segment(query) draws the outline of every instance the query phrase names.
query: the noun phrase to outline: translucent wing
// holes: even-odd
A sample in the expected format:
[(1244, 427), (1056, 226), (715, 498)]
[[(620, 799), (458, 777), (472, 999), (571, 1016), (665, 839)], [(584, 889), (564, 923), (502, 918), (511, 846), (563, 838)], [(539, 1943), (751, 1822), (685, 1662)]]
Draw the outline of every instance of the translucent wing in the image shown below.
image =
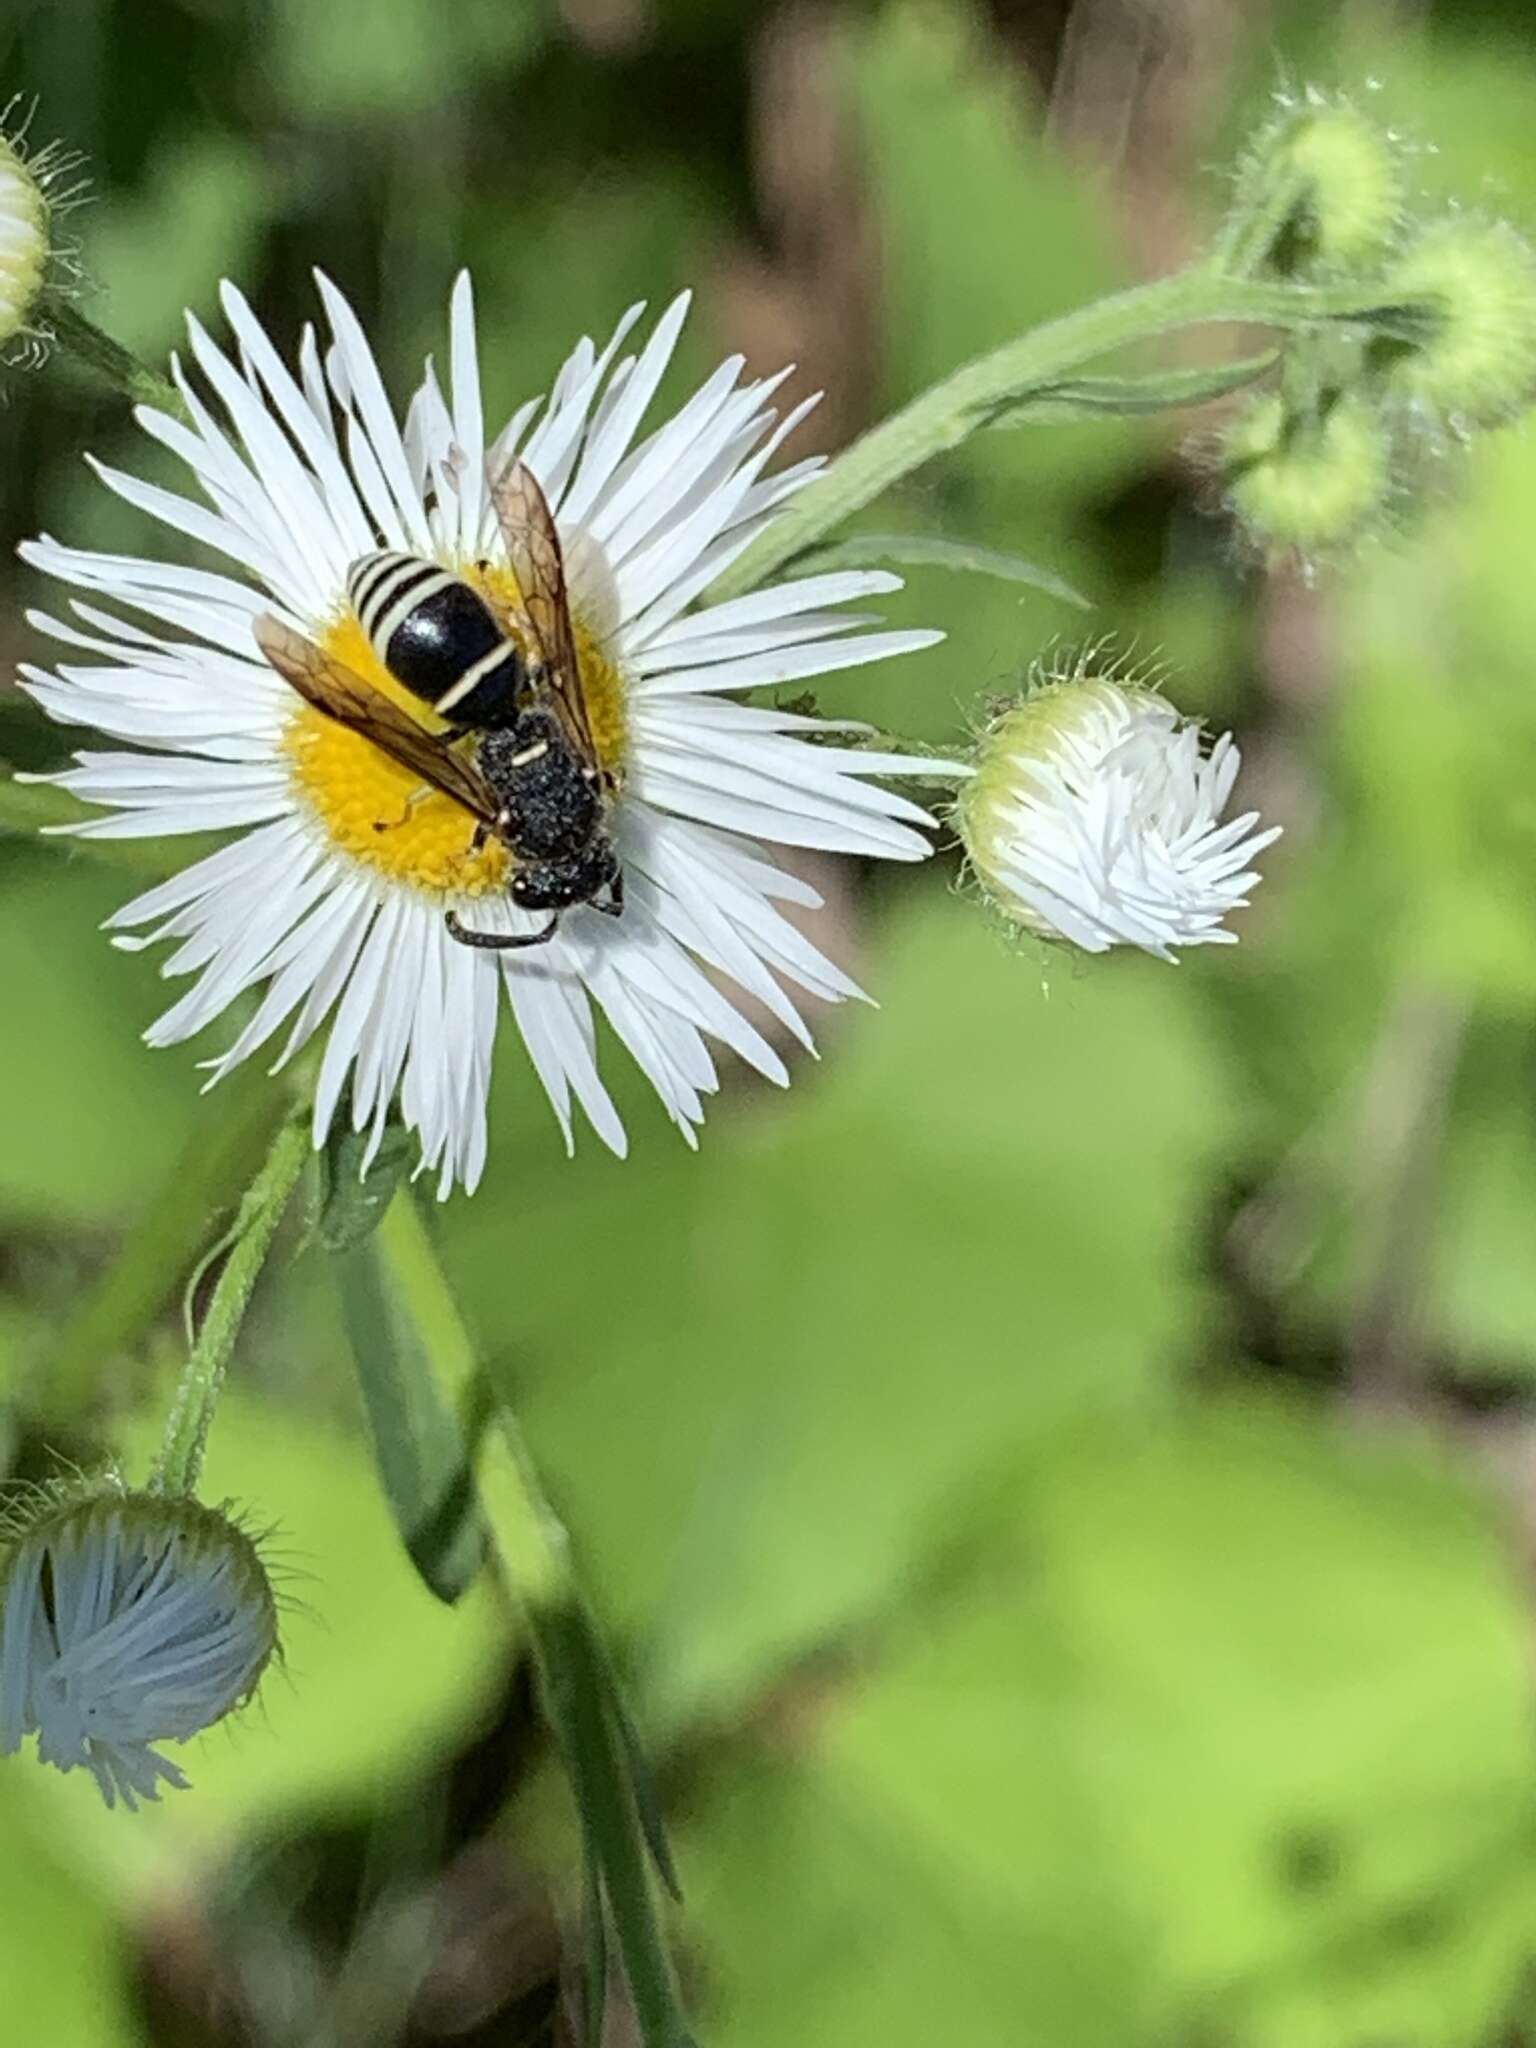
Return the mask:
[(571, 623), (562, 551), (555, 522), (544, 493), (527, 465), (518, 461), (487, 481), (522, 605), (513, 610), (512, 621), (541, 672), (536, 679), (556, 709), (571, 746), (585, 765), (601, 771), (587, 712)]
[(254, 620), (255, 639), (267, 660), (307, 702), (341, 724), (361, 734), (390, 757), (456, 801), (486, 826), (495, 828), (500, 806), (494, 791), (472, 763), (418, 724), (410, 715), (345, 665), (268, 613)]

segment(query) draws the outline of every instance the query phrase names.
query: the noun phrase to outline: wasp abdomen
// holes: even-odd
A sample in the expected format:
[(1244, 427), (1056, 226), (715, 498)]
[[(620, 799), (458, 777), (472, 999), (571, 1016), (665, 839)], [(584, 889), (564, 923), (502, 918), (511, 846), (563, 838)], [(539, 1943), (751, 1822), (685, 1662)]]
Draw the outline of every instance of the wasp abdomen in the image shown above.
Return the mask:
[(358, 559), (348, 568), (347, 595), (378, 659), (401, 684), (455, 724), (468, 728), (496, 725), (511, 717), (526, 684), (526, 668), (520, 652), (502, 632), (488, 605), (470, 585), (439, 565), (402, 552), (379, 552)]

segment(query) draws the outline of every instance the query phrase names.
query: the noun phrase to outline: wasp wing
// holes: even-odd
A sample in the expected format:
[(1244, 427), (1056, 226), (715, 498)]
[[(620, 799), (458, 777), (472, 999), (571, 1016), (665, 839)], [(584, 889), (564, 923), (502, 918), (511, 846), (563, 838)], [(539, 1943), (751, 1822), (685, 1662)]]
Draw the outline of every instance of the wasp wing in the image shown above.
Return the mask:
[(501, 806), (493, 789), (472, 763), (416, 722), (409, 714), (348, 667), (268, 613), (253, 622), (257, 645), (274, 668), (311, 706), (364, 737), (424, 781), (454, 799), (486, 826), (494, 829)]
[(487, 482), (521, 603), (513, 611), (513, 621), (542, 672), (538, 680), (553, 702), (570, 743), (584, 765), (602, 772), (589, 720), (570, 615), (563, 556), (555, 520), (539, 483), (525, 462), (516, 461)]

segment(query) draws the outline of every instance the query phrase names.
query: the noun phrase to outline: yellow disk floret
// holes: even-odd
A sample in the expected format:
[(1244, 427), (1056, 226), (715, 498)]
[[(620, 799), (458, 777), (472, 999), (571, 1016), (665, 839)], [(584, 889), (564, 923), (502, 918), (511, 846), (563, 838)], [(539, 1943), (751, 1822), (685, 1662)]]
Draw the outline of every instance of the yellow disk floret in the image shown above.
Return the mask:
[[(505, 888), (510, 865), (506, 851), (493, 841), (472, 853), (475, 820), (452, 798), (423, 784), (420, 777), (381, 751), (370, 740), (306, 704), (300, 706), (285, 739), (300, 790), (337, 847), (394, 880), (434, 893), (475, 896)], [(443, 729), (422, 704), (399, 686), (379, 661), (357, 619), (348, 612), (320, 637), (325, 651), (435, 730)]]
[[(511, 871), (511, 855), (494, 840), (473, 851), (475, 820), (456, 800), (430, 786), (363, 736), (308, 705), (299, 704), (284, 740), (300, 792), (336, 847), (395, 881), (442, 896), (473, 897), (505, 890)], [(616, 776), (621, 774), (625, 748), (623, 678), (594, 637), (573, 621), (585, 702), (601, 764)], [(397, 683), (379, 660), (356, 617), (348, 611), (318, 636), (325, 651), (436, 733), (446, 729), (427, 706)], [(516, 586), (506, 570), (490, 566), (465, 569), (466, 578), (504, 605), (516, 603)]]

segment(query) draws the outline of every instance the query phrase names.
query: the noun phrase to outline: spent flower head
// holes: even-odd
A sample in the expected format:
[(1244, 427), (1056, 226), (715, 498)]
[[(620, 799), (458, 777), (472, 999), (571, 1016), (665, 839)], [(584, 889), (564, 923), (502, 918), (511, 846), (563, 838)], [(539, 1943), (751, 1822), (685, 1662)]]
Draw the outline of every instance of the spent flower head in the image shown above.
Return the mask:
[(0, 1555), (0, 1755), (15, 1752), (27, 1734), (36, 1734), (39, 1759), (66, 1772), (82, 1766), (92, 1773), (108, 1805), (156, 1799), (162, 1784), (184, 1789), (188, 1779), (153, 1744), (187, 1740), (229, 1715), (253, 1694), (278, 1644), (274, 1596), (255, 1541), (226, 1514), (192, 1500), (136, 1491), (105, 1481), (41, 1488), (11, 1509)]
[[(36, 622), (77, 655), (54, 673), (25, 669), (24, 685), (56, 720), (100, 730), (134, 750), (83, 751), (59, 782), (109, 813), (80, 829), (109, 837), (229, 830), (231, 842), (125, 906), (111, 921), (121, 947), (178, 942), (162, 970), (193, 984), (147, 1034), (154, 1045), (190, 1038), (255, 993), (227, 1048), (210, 1063), (214, 1080), (276, 1039), (280, 1065), (329, 1022), (313, 1114), (317, 1144), (343, 1104), (376, 1146), (396, 1100), (443, 1192), (479, 1179), (486, 1153), (486, 1100), (499, 1017), (509, 1008), (569, 1144), (578, 1105), (605, 1143), (622, 1153), (626, 1134), (597, 1069), (600, 1012), (690, 1143), (718, 1080), (710, 1040), (782, 1085), (785, 1062), (748, 1016), (748, 998), (808, 1045), (794, 990), (833, 1001), (858, 991), (785, 912), (815, 910), (817, 892), (773, 861), (772, 844), (912, 861), (930, 853), (927, 814), (888, 782), (933, 764), (834, 742), (845, 729), (737, 694), (910, 653), (943, 637), (928, 631), (876, 631), (847, 605), (900, 587), (887, 572), (823, 572), (709, 605), (708, 587), (822, 465), (813, 459), (766, 471), (808, 404), (779, 417), (771, 401), (784, 376), (745, 380), (743, 358), (729, 358), (667, 419), (643, 429), (687, 312), (686, 294), (668, 308), (633, 355), (622, 352), (644, 309), (632, 307), (603, 346), (581, 339), (544, 397), (528, 399), (499, 430), (485, 418), (469, 279), (453, 291), (446, 391), (430, 366), (400, 418), (354, 311), (322, 277), (328, 343), (306, 329), (291, 369), (239, 293), (223, 290), (232, 348), (187, 322), (202, 391), (174, 365), (187, 418), (141, 408), (143, 430), (185, 464), (202, 502), (97, 464), (103, 483), (141, 511), (226, 558), (225, 571), (32, 542), (25, 559), (79, 591), (67, 617)], [(421, 592), (448, 584), (515, 619), (528, 592), (493, 489), (516, 462), (547, 500), (568, 583), (577, 688), (624, 892), (569, 902), (555, 920), (512, 899), (522, 869), (466, 803), (412, 765), (430, 745), (431, 708), (402, 684), (387, 633)], [(304, 699), (256, 643), (262, 613), (396, 727), (388, 748)], [(376, 618), (382, 576), (393, 608)]]
[(978, 742), (972, 778), (962, 787), (955, 811), (970, 866), (999, 913), (1028, 932), (1094, 953), (1129, 944), (1171, 963), (1180, 947), (1237, 940), (1224, 922), (1259, 879), (1249, 864), (1280, 835), (1278, 827), (1260, 831), (1253, 811), (1222, 822), (1241, 761), (1230, 734), (1207, 747), (1195, 722), (1185, 720), (1157, 690), (1089, 654), (1067, 672), (1045, 673), (1025, 696), (998, 712)]

